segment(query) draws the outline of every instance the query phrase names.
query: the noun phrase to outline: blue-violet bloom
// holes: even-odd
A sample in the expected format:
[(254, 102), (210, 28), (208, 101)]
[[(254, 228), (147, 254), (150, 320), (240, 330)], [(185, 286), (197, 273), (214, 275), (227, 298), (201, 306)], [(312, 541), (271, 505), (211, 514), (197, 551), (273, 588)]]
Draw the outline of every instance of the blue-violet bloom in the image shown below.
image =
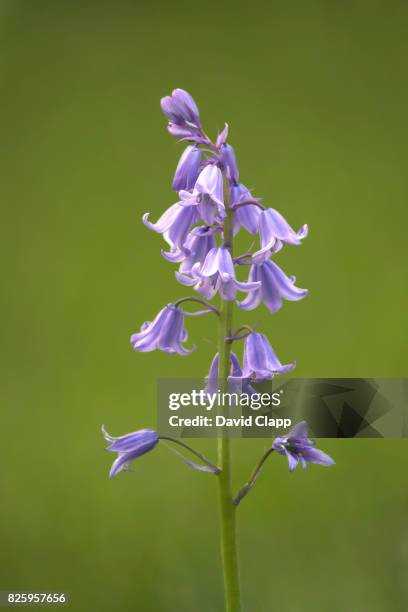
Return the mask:
[(180, 190), (179, 195), (182, 205), (189, 206), (196, 206), (203, 221), (209, 226), (213, 224), (217, 215), (222, 218), (225, 217), (225, 210), (223, 198), (223, 179), (221, 170), (215, 164), (209, 164), (204, 167), (195, 183), (193, 191)]
[(136, 351), (143, 352), (148, 352), (158, 349), (171, 354), (176, 353), (183, 355), (191, 354), (195, 348), (188, 350), (181, 345), (186, 341), (188, 337), (187, 331), (184, 327), (184, 312), (173, 304), (167, 304), (158, 314), (152, 322), (145, 322), (142, 326), (140, 332), (132, 335), (130, 340), (133, 347)]
[(177, 262), (181, 262), (179, 272), (183, 274), (191, 274), (193, 266), (197, 263), (202, 264), (204, 261), (209, 251), (216, 246), (216, 242), (214, 234), (217, 230), (201, 226), (197, 227), (188, 234), (184, 247), (185, 252), (180, 254), (179, 257), (173, 257), (166, 255), (164, 256), (170, 261)]
[(293, 428), (287, 436), (277, 437), (272, 444), (272, 448), (279, 453), (287, 457), (290, 471), (292, 472), (297, 466), (299, 462), (305, 470), (308, 462), (328, 466), (334, 465), (335, 461), (328, 455), (322, 451), (314, 447), (315, 443), (308, 439), (308, 429), (306, 421), (302, 421)]
[(242, 301), (237, 303), (242, 310), (253, 310), (263, 301), (266, 306), (271, 313), (278, 311), (282, 305), (282, 300), (297, 301), (305, 297), (308, 293), (307, 289), (302, 289), (295, 286), (295, 277), (288, 277), (279, 266), (272, 261), (265, 261), (258, 264), (252, 264), (248, 278), (249, 281), (261, 281), (261, 288), (252, 292)]
[(260, 288), (260, 282), (241, 282), (236, 279), (234, 264), (229, 250), (224, 247), (215, 247), (210, 250), (207, 255), (203, 264), (196, 263), (191, 270), (191, 277), (176, 272), (177, 279), (183, 284), (189, 286), (194, 286), (194, 288), (208, 299), (211, 299), (218, 290), (223, 300), (230, 301), (235, 299), (237, 290), (248, 292)]
[(254, 201), (254, 205), (238, 206), (234, 212), (233, 221), (234, 233), (235, 235), (242, 225), (249, 233), (257, 234), (258, 228), (259, 218), (262, 211), (256, 204), (259, 200), (253, 197), (249, 189), (240, 183), (233, 183), (230, 188), (230, 193), (231, 207), (233, 208), (238, 204), (244, 202)]
[(232, 146), (228, 144), (225, 144), (221, 146), (220, 157), (221, 162), (225, 169), (226, 175), (229, 181), (232, 182), (237, 183), (239, 179), (239, 174), (235, 152)]
[(202, 157), (202, 150), (195, 146), (189, 145), (182, 154), (178, 163), (172, 185), (173, 189), (177, 192), (181, 190), (189, 190), (193, 188), (198, 178)]
[(305, 223), (296, 233), (291, 227), (282, 215), (274, 209), (270, 208), (261, 211), (258, 222), (258, 228), (260, 239), (261, 249), (254, 253), (253, 257), (254, 261), (260, 261), (269, 258), (270, 254), (277, 251), (286, 243), (297, 245), (301, 244), (301, 241), (308, 235), (308, 227)]
[(161, 109), (169, 120), (168, 127), (169, 133), (178, 138), (185, 140), (190, 140), (198, 142), (206, 142), (202, 134), (198, 108), (194, 100), (190, 94), (182, 89), (174, 89), (171, 96), (167, 96), (161, 99)]
[(155, 431), (148, 429), (144, 429), (118, 437), (113, 437), (108, 434), (104, 426), (102, 426), (103, 437), (110, 443), (106, 450), (118, 453), (118, 457), (114, 462), (111, 468), (109, 477), (111, 479), (120, 472), (128, 469), (129, 465), (133, 460), (154, 449), (159, 440), (159, 436)]
[(272, 379), (275, 374), (285, 374), (293, 370), (296, 364), (295, 361), (289, 364), (281, 364), (281, 363), (273, 350), (268, 340), (264, 334), (254, 332), (249, 334), (245, 340), (242, 377), (249, 379), (254, 382), (259, 382)]
[(145, 226), (154, 231), (163, 235), (164, 240), (168, 243), (171, 248), (170, 253), (164, 253), (165, 257), (167, 255), (171, 258), (177, 257), (182, 254), (186, 254), (184, 247), (187, 235), (192, 225), (199, 221), (199, 215), (197, 209), (194, 205), (186, 206), (185, 204), (175, 203), (166, 210), (156, 223), (152, 223), (148, 219), (150, 213), (145, 213), (143, 217), (143, 222)]

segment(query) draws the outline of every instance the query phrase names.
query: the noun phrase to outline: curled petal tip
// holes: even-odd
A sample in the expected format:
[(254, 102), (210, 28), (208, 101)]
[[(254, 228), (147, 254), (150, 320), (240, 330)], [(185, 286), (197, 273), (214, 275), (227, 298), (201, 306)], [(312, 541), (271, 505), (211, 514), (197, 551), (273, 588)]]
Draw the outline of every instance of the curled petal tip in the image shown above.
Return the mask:
[(309, 228), (307, 224), (304, 224), (300, 229), (298, 233), (298, 237), (301, 239), (305, 238), (308, 236), (309, 232)]
[(154, 224), (149, 221), (150, 212), (146, 212), (142, 217), (142, 221), (145, 226), (149, 229), (155, 230), (154, 225)]
[(107, 442), (112, 442), (115, 438), (110, 435), (107, 431), (105, 425), (106, 424), (102, 424), (101, 429), (103, 435)]

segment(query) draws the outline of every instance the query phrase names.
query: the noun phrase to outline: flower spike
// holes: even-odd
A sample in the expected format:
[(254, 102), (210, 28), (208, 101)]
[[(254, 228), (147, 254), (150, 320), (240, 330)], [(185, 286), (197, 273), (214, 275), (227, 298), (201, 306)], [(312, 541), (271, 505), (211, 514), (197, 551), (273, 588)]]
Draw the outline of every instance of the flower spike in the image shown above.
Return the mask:
[[(210, 410), (216, 401), (225, 406), (220, 394), (233, 387), (235, 392), (228, 395), (235, 406), (240, 404), (240, 394), (250, 396), (253, 404), (255, 395), (260, 395), (254, 386), (258, 383), (292, 371), (297, 362), (281, 364), (266, 335), (257, 332), (258, 326), (234, 322), (233, 313), (238, 291), (248, 294), (237, 305), (244, 311), (253, 310), (263, 302), (271, 314), (282, 308), (283, 300), (298, 301), (307, 296), (307, 290), (296, 287), (294, 276), (288, 276), (271, 258), (287, 244), (299, 245), (309, 232), (306, 224), (296, 232), (276, 209), (265, 207), (240, 180), (240, 174), (234, 149), (228, 142), (228, 123), (218, 134), (214, 143), (204, 132), (196, 102), (186, 90), (178, 88), (160, 100), (161, 108), (167, 120), (167, 129), (170, 134), (187, 144), (178, 162), (172, 183), (179, 200), (164, 211), (155, 223), (149, 219), (149, 212), (143, 216), (143, 223), (151, 230), (162, 235), (169, 248), (161, 253), (165, 259), (179, 266), (175, 276), (182, 285), (194, 288), (201, 295), (188, 297), (182, 296), (162, 308), (152, 321), (145, 322), (130, 340), (135, 351), (144, 352), (159, 350), (170, 354), (189, 355), (196, 347), (186, 348), (185, 316), (198, 316), (209, 313), (215, 314), (219, 328), (218, 351), (213, 357), (205, 387)], [(110, 471), (110, 478), (127, 469), (134, 460), (153, 450), (160, 440), (194, 470), (220, 475), (218, 481), (220, 488), (224, 574), (226, 590), (226, 610), (241, 610), (235, 537), (235, 507), (252, 490), (268, 457), (278, 454), (287, 457), (290, 472), (300, 463), (304, 467), (309, 463), (333, 465), (333, 459), (316, 448), (308, 436), (306, 422), (301, 422), (286, 435), (277, 437), (262, 456), (249, 479), (233, 499), (230, 491), (231, 473), (231, 455), (226, 431), (217, 439), (219, 467), (180, 439), (169, 437), (150, 429), (143, 429), (115, 438), (102, 428), (103, 434), (108, 443), (108, 451), (118, 453)], [(259, 247), (254, 253), (252, 244), (240, 256), (235, 253), (234, 237), (242, 228), (253, 235), (259, 235)], [(244, 340), (243, 366), (231, 348), (238, 340)], [(237, 266), (248, 266), (249, 273), (246, 281), (237, 280)], [(218, 292), (221, 304), (214, 305), (210, 301)], [(194, 461), (184, 455), (192, 453)], [(214, 401), (208, 396), (216, 393)]]

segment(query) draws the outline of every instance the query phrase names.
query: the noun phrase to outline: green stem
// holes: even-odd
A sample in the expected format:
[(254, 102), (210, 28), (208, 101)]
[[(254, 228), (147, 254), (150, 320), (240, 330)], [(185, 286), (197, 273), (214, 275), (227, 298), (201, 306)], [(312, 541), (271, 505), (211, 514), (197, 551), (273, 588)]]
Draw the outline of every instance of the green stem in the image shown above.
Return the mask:
[(248, 481), (240, 490), (236, 496), (233, 501), (234, 505), (238, 505), (241, 501), (249, 492), (252, 488), (256, 482), (262, 470), (264, 463), (274, 450), (273, 448), (269, 448), (263, 455), (258, 463), (255, 468)]
[(212, 311), (216, 314), (218, 315), (219, 314), (219, 310), (212, 304), (206, 300), (193, 296), (188, 296), (190, 297), (186, 297), (178, 299), (174, 304), (174, 306), (179, 307), (182, 303), (189, 302), (193, 302), (198, 303), (205, 306), (208, 309)]
[[(233, 503), (231, 453), (231, 442), (227, 434), (223, 433), (218, 439), (218, 462), (221, 472), (218, 477), (220, 498), (221, 528), (221, 547), (224, 578), (226, 612), (240, 612), (241, 606), (236, 531), (236, 508)], [(233, 301), (225, 301), (221, 303), (219, 322), (219, 363), (218, 374), (221, 390), (227, 387), (226, 381), (230, 371), (230, 361), (231, 343), (227, 340), (232, 334)], [(224, 200), (227, 216), (224, 221), (224, 246), (229, 249), (232, 256), (232, 243), (233, 239), (232, 224), (232, 212), (229, 205), (229, 184), (224, 174)]]
[(213, 469), (214, 474), (220, 474), (220, 469), (216, 466), (201, 453), (182, 441), (172, 437), (161, 435), (163, 436), (159, 436), (160, 439), (170, 441), (182, 447), (187, 450), (194, 455), (204, 463), (208, 466)]

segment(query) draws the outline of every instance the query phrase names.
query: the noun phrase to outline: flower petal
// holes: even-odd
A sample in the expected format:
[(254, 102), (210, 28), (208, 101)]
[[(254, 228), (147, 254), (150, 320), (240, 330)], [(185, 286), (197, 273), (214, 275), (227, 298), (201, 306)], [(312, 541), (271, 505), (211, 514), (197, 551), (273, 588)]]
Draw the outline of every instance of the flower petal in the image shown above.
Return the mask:
[(289, 433), (287, 437), (288, 440), (293, 439), (297, 439), (308, 438), (309, 433), (308, 432), (308, 427), (307, 422), (304, 420), (295, 425)]
[(145, 226), (154, 231), (158, 233), (163, 233), (168, 230), (177, 219), (181, 211), (181, 203), (175, 203), (166, 210), (161, 216), (156, 223), (153, 223), (148, 220), (150, 213), (145, 213), (142, 218), (143, 222)]
[(203, 264), (200, 269), (198, 273), (201, 276), (209, 277), (215, 275), (219, 270), (220, 265), (221, 249), (216, 247), (210, 250), (207, 255)]
[(174, 191), (186, 190), (194, 189), (193, 188), (198, 177), (202, 156), (202, 151), (196, 146), (188, 145), (182, 154), (178, 163), (172, 185)]
[(304, 456), (307, 461), (317, 464), (327, 466), (335, 465), (335, 461), (328, 455), (322, 451), (316, 448), (311, 447), (304, 451)]
[(288, 460), (289, 470), (291, 472), (293, 472), (297, 466), (298, 462), (298, 457), (285, 449), (285, 453)]
[(197, 193), (209, 195), (212, 201), (222, 208), (224, 208), (223, 187), (223, 179), (221, 171), (215, 164), (209, 164), (202, 170), (198, 178), (194, 187), (194, 192)]

